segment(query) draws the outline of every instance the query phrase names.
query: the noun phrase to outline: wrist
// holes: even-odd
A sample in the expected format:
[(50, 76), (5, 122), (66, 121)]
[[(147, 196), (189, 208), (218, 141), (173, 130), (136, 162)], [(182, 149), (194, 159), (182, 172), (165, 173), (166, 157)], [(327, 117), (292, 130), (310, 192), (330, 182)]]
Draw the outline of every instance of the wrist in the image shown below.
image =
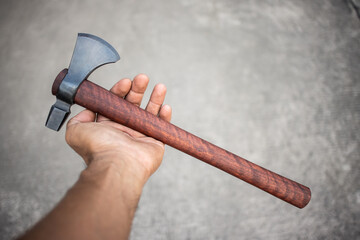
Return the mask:
[(111, 157), (98, 159), (94, 158), (89, 164), (87, 168), (83, 171), (80, 177), (80, 181), (85, 181), (93, 185), (97, 189), (105, 194), (109, 191), (112, 191), (117, 197), (120, 200), (128, 207), (134, 211), (135, 211), (144, 185), (147, 179), (141, 171), (127, 165), (115, 158)]
[(88, 169), (92, 171), (99, 170), (103, 168), (107, 168), (111, 169), (124, 179), (128, 179), (132, 181), (133, 184), (144, 186), (151, 174), (143, 165), (139, 163), (139, 159), (141, 159), (141, 156), (125, 156), (122, 154), (115, 152), (103, 152), (94, 154), (89, 158), (84, 161), (88, 164)]

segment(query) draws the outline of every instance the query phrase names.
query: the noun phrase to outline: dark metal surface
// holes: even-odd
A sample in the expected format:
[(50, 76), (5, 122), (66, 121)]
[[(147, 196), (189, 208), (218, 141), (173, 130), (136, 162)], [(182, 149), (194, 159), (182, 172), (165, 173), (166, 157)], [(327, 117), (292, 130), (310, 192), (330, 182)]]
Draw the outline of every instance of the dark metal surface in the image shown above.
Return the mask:
[(56, 101), (54, 105), (53, 104), (49, 112), (48, 117), (46, 121), (46, 127), (56, 131), (59, 131), (62, 126), (71, 112), (70, 110), (71, 106), (70, 104), (59, 99), (56, 99)]
[(73, 99), (80, 84), (85, 79), (97, 68), (108, 63), (113, 63), (119, 60), (120, 57), (116, 50), (108, 43), (99, 37), (89, 34), (79, 33), (77, 39), (72, 58), (68, 70), (67, 74), (59, 87), (59, 90), (56, 96), (57, 100), (51, 108), (46, 122), (46, 126), (51, 129), (58, 131), (66, 120), (70, 113), (70, 108), (73, 103)]

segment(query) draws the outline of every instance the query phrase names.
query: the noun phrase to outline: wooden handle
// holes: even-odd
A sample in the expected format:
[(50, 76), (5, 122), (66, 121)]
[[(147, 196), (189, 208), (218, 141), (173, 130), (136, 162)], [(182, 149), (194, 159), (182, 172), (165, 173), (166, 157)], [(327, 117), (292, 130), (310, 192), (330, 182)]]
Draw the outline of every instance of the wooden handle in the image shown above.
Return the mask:
[(102, 115), (114, 121), (124, 125), (156, 139), (179, 150), (203, 161), (267, 192), (299, 208), (305, 207), (309, 203), (311, 196), (310, 188), (263, 168), (219, 147), (200, 138), (134, 105), (103, 88), (91, 82), (85, 80), (80, 86), (75, 97), (75, 103)]

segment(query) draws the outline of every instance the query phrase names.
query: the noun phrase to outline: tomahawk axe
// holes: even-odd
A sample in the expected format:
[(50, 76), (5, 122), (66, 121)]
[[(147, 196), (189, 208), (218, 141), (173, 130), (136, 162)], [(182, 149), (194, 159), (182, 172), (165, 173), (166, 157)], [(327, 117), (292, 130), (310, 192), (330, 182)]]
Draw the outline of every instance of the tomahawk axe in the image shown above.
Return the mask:
[(198, 137), (130, 103), (107, 90), (87, 80), (87, 77), (97, 68), (105, 64), (117, 62), (120, 58), (116, 51), (110, 44), (98, 37), (89, 34), (79, 33), (69, 68), (61, 71), (56, 78), (52, 87), (52, 94), (56, 96), (56, 102), (51, 108), (45, 126), (58, 132), (70, 113), (70, 107), (75, 103), (104, 116), (116, 122), (124, 125), (149, 136), (207, 163), (251, 184), (299, 208), (305, 207), (309, 203), (311, 196), (310, 188), (270, 171)]

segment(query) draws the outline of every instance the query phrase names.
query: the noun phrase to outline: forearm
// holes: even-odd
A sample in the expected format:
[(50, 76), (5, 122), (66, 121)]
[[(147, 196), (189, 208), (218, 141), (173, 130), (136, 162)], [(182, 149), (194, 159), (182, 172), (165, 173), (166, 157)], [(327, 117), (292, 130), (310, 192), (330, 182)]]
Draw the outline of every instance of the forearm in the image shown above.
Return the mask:
[(127, 239), (129, 234), (132, 221), (141, 193), (144, 180), (135, 175), (128, 169), (123, 169), (124, 166), (120, 166), (111, 159), (107, 160), (102, 159), (101, 161), (92, 161), (88, 168), (82, 172), (78, 181), (68, 192), (62, 201), (49, 214), (24, 236), (24, 239)]

